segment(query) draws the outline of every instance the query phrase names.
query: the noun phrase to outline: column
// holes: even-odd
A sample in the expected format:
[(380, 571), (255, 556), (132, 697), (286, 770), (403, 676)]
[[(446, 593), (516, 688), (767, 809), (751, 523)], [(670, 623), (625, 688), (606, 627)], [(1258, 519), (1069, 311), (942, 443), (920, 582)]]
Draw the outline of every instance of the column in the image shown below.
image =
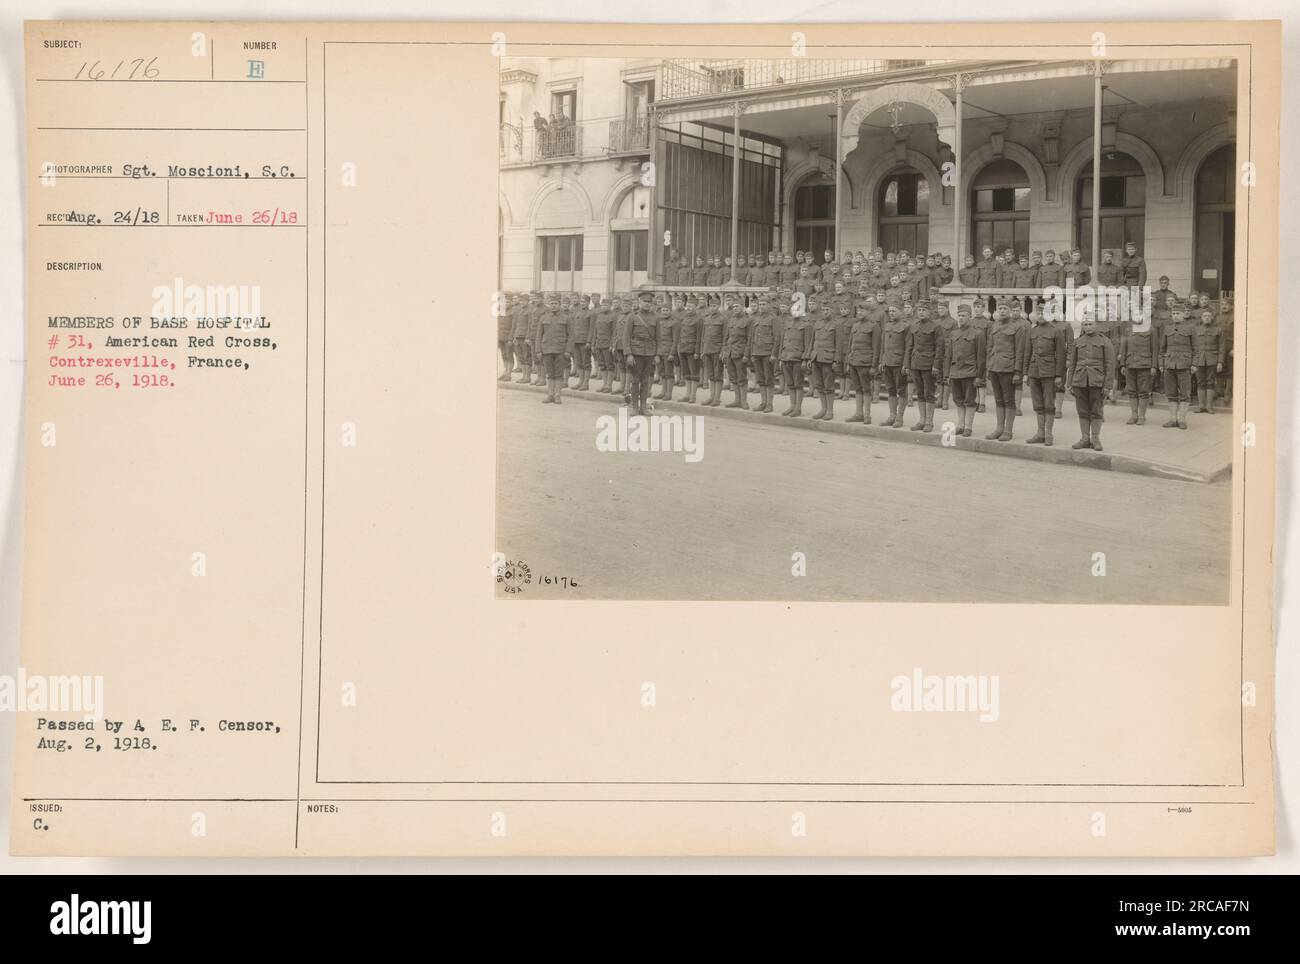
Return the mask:
[(834, 225), (835, 237), (834, 251), (837, 265), (842, 255), (841, 205), (843, 200), (842, 189), (842, 170), (843, 152), (841, 140), (842, 136), (844, 89), (837, 89), (835, 97), (836, 104), (835, 141), (835, 221)]
[(1100, 261), (1100, 200), (1103, 88), (1102, 84), (1103, 64), (1098, 59), (1094, 65), (1094, 105), (1093, 150), (1092, 207), (1092, 226), (1091, 265), (1092, 283), (1096, 285), (1096, 274)]
[(658, 124), (655, 106), (651, 103), (647, 108), (650, 187), (647, 256), (649, 260), (647, 274), (652, 284), (663, 281), (663, 253), (664, 239), (657, 223), (657, 198), (659, 187), (657, 145), (657, 132)]
[(741, 163), (741, 139), (740, 118), (743, 107), (738, 100), (733, 105), (733, 171), (732, 200), (731, 263), (730, 283), (735, 284), (738, 254), (739, 232), (739, 195)]
[(955, 125), (953, 149), (955, 186), (954, 191), (954, 205), (953, 252), (952, 256), (954, 276), (953, 283), (958, 283), (958, 274), (962, 265), (960, 248), (962, 210), (963, 202), (962, 174), (963, 94), (964, 78), (960, 73), (954, 77), (955, 99)]

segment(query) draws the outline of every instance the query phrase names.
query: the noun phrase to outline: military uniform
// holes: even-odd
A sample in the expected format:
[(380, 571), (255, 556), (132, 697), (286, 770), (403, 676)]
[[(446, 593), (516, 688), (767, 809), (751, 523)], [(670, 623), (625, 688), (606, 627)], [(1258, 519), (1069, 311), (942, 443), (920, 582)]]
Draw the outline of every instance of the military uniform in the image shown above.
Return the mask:
[[(975, 327), (971, 323), (961, 324), (960, 319), (945, 337), (941, 372), (950, 387), (952, 398), (958, 412), (958, 434), (967, 437), (971, 437), (976, 409), (976, 387), (984, 382), (987, 359), (987, 343), (984, 331)], [(970, 315), (970, 310), (964, 305), (958, 308), (959, 317)]]
[(797, 315), (791, 314), (786, 321), (780, 342), (779, 356), (783, 370), (785, 385), (790, 394), (790, 403), (786, 410), (780, 413), (784, 416), (800, 417), (804, 388), (803, 366), (810, 357), (812, 346), (812, 330), (806, 315), (801, 314)]
[(503, 374), (498, 376), (498, 381), (509, 381), (514, 367), (514, 357), (512, 333), (516, 317), (521, 313), (521, 308), (517, 299), (508, 299), (497, 317), (497, 336), (499, 353), (504, 367)]
[(1130, 401), (1131, 414), (1126, 424), (1145, 424), (1155, 373), (1159, 366), (1159, 332), (1151, 321), (1144, 323), (1125, 323), (1118, 353), (1118, 363), (1123, 371)]
[(1071, 385), (1081, 430), (1081, 439), (1071, 447), (1075, 449), (1091, 448), (1102, 451), (1100, 438), (1101, 426), (1104, 416), (1103, 394), (1113, 385), (1115, 373), (1115, 349), (1110, 339), (1095, 331), (1084, 332), (1075, 339), (1067, 365), (1071, 372)]
[(543, 403), (561, 403), (561, 390), (567, 380), (567, 374), (565, 354), (571, 344), (570, 333), (570, 313), (562, 309), (557, 304), (549, 307), (539, 316), (534, 352), (543, 359), (545, 376), (549, 392)]
[(837, 329), (837, 336), (840, 354), (836, 361), (834, 372), (839, 382), (839, 399), (848, 399), (849, 385), (849, 377), (844, 355), (853, 321), (853, 299), (849, 294), (836, 295), (832, 303)]
[(1168, 429), (1186, 429), (1188, 401), (1192, 393), (1192, 360), (1196, 337), (1196, 325), (1176, 313), (1160, 332), (1160, 368), (1165, 374), (1165, 395), (1169, 401), (1170, 415), (1164, 426)]
[(1064, 266), (1055, 261), (1054, 252), (1048, 252), (1050, 259), (1039, 268), (1039, 288), (1053, 287), (1064, 288), (1065, 284), (1065, 270)]
[(1026, 289), (1034, 289), (1039, 287), (1039, 270), (1026, 262), (1017, 266), (1010, 274), (1013, 282), (1012, 287)]
[(1064, 267), (1064, 274), (1067, 284), (1072, 283), (1076, 288), (1088, 285), (1091, 280), (1091, 270), (1089, 265), (1081, 260), (1077, 261), (1072, 261)]
[(621, 348), (628, 361), (628, 371), (631, 390), (631, 406), (637, 414), (646, 415), (654, 363), (659, 345), (659, 322), (651, 312), (652, 297), (647, 294), (643, 294), (638, 305), (628, 315), (625, 323)]
[(1040, 317), (1028, 327), (1025, 343), (1026, 358), (1024, 366), (1024, 373), (1029, 382), (1032, 402), (1038, 425), (1038, 431), (1027, 440), (1027, 444), (1053, 445), (1053, 423), (1056, 407), (1056, 393), (1058, 386), (1063, 388), (1066, 369), (1066, 346), (1064, 334), (1061, 329)]
[(812, 418), (816, 419), (831, 420), (833, 416), (834, 393), (835, 383), (834, 368), (840, 352), (838, 338), (838, 325), (828, 312), (829, 305), (820, 304), (812, 322), (812, 344), (810, 352), (812, 390), (818, 394), (822, 404), (821, 410)]
[(990, 326), (988, 338), (988, 355), (986, 367), (988, 378), (992, 385), (997, 415), (996, 429), (986, 435), (986, 439), (1006, 441), (1012, 439), (1014, 420), (1017, 414), (1016, 389), (1022, 380), (1027, 328), (1022, 318), (994, 318)]
[(1195, 326), (1192, 365), (1196, 373), (1199, 399), (1198, 413), (1212, 413), (1214, 409), (1214, 384), (1226, 358), (1227, 344), (1223, 337), (1222, 329), (1212, 317), (1208, 323), (1203, 322)]
[(889, 407), (889, 418), (880, 424), (885, 426), (902, 428), (906, 404), (907, 389), (906, 370), (904, 366), (910, 325), (894, 307), (881, 330), (880, 370), (883, 376)]
[(710, 306), (702, 313), (700, 344), (701, 368), (703, 376), (708, 378), (710, 383), (710, 398), (702, 404), (715, 407), (720, 404), (722, 387), (723, 351), (728, 320), (727, 316), (717, 306)]
[(852, 380), (855, 391), (856, 412), (846, 420), (871, 424), (870, 404), (874, 396), (874, 374), (879, 362), (881, 346), (881, 328), (868, 312), (868, 306), (864, 304), (859, 307), (856, 318), (850, 326), (844, 348), (844, 360), (847, 377)]
[(537, 312), (537, 305), (535, 299), (530, 299), (528, 303), (520, 307), (513, 315), (511, 335), (514, 346), (514, 355), (521, 367), (521, 377), (515, 381), (531, 383), (533, 365), (532, 346), (529, 330)]
[(625, 354), (622, 349), (625, 336), (627, 321), (630, 314), (630, 307), (621, 298), (616, 300), (613, 312), (613, 320), (611, 336), (611, 351), (613, 359), (615, 375), (625, 393), (628, 387), (627, 369), (625, 358)]
[(615, 367), (614, 360), (614, 347), (613, 333), (615, 318), (614, 310), (606, 300), (600, 305), (593, 318), (591, 348), (596, 357), (602, 384), (597, 393), (612, 394)]
[(748, 345), (752, 317), (740, 309), (738, 302), (733, 304), (731, 313), (728, 317), (723, 352), (736, 398), (725, 407), (748, 409)]
[(571, 345), (570, 350), (578, 382), (575, 389), (582, 391), (589, 389), (590, 369), (590, 345), (594, 320), (594, 312), (580, 304), (573, 307), (570, 333)]
[(687, 305), (680, 314), (678, 321), (677, 344), (678, 356), (687, 391), (685, 399), (687, 403), (696, 403), (696, 395), (699, 386), (700, 366), (700, 347), (702, 328), (702, 319), (700, 314), (692, 305)]
[(1147, 269), (1145, 261), (1141, 256), (1135, 253), (1131, 255), (1127, 254), (1120, 261), (1123, 283), (1130, 287), (1143, 287), (1147, 281)]
[(772, 309), (770, 304), (764, 297), (751, 320), (747, 353), (751, 360), (761, 398), (760, 412), (772, 412), (773, 387), (773, 356), (777, 354), (781, 332), (779, 315)]
[(1097, 267), (1097, 284), (1105, 286), (1118, 286), (1123, 284), (1123, 270), (1119, 265), (1103, 260), (1102, 264)]
[(655, 398), (659, 400), (671, 400), (673, 396), (675, 362), (678, 352), (677, 342), (678, 332), (677, 320), (666, 306), (662, 306), (658, 312), (656, 332), (656, 352), (660, 368), (660, 377), (661, 391)]
[[(1065, 372), (1066, 385), (1069, 385), (1070, 373), (1068, 366), (1069, 353), (1075, 338), (1073, 326), (1069, 321), (1063, 318), (1057, 318), (1050, 323), (1060, 331), (1064, 340), (1067, 368)], [(1060, 391), (1056, 395), (1054, 418), (1059, 419), (1063, 417), (1062, 407), (1065, 391)]]
[(932, 431), (935, 402), (935, 387), (942, 363), (943, 331), (939, 324), (928, 316), (928, 304), (922, 300), (917, 307), (926, 313), (919, 317), (910, 327), (905, 347), (904, 367), (909, 373), (916, 390), (919, 408), (918, 422), (911, 426), (912, 431)]

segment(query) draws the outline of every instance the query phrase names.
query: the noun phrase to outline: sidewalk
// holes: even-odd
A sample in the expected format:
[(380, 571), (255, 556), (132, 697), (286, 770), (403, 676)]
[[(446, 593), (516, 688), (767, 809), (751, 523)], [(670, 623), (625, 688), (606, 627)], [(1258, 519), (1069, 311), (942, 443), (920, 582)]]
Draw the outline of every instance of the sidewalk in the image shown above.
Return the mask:
[[(1067, 396), (1062, 408), (1063, 416), (1054, 423), (1054, 446), (1024, 444), (1036, 431), (1036, 420), (1026, 393), (1022, 403), (1023, 414), (1015, 419), (1013, 441), (1003, 442), (986, 440), (983, 436), (995, 427), (996, 417), (990, 393), (985, 414), (976, 414), (971, 438), (946, 436), (956, 447), (985, 453), (1202, 483), (1222, 482), (1231, 476), (1234, 419), (1229, 409), (1216, 407), (1216, 415), (1188, 413), (1188, 430), (1162, 428), (1170, 410), (1161, 396), (1161, 404), (1148, 410), (1145, 426), (1124, 424), (1131, 414), (1127, 399), (1106, 406), (1102, 434), (1103, 452), (1069, 448), (1080, 436), (1072, 398)], [(763, 421), (805, 430), (834, 432), (922, 445), (944, 445), (944, 422), (956, 423), (956, 408), (936, 409), (932, 433), (909, 431), (918, 418), (916, 404), (909, 405), (902, 430), (878, 424), (889, 415), (886, 401), (877, 401), (871, 406), (873, 425), (844, 422), (855, 410), (854, 400), (836, 400), (833, 422), (810, 418), (821, 408), (817, 398), (805, 398), (802, 418), (781, 417), (789, 401), (788, 396), (775, 395), (772, 415), (752, 410), (760, 401), (756, 390), (749, 395), (750, 410), (725, 408), (735, 395), (725, 390), (722, 405), (716, 408), (682, 402), (685, 390), (678, 387), (671, 402), (654, 401), (655, 413), (695, 414)], [(564, 396), (605, 404), (612, 409), (623, 404), (622, 396), (564, 389)], [(544, 388), (513, 382), (499, 382), (497, 387), (543, 394)], [(701, 389), (698, 400), (709, 396)]]

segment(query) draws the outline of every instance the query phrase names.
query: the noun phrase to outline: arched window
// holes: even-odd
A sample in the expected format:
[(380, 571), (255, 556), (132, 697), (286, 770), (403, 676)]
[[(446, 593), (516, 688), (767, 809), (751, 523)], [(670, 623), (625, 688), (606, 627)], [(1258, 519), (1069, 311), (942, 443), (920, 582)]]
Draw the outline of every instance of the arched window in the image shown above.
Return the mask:
[(1224, 145), (1204, 160), (1196, 178), (1196, 211), (1194, 269), (1192, 286), (1195, 290), (1208, 292), (1214, 297), (1234, 290), (1235, 263), (1235, 189), (1236, 154), (1234, 145)]
[(877, 201), (878, 219), (876, 236), (878, 245), (886, 252), (907, 251), (912, 254), (926, 252), (928, 248), (929, 204), (930, 198), (929, 183), (923, 175), (911, 169), (902, 169), (887, 177), (880, 187)]
[(1028, 176), (1022, 167), (1012, 160), (1002, 159), (989, 163), (980, 170), (972, 183), (970, 200), (971, 220), (971, 251), (977, 253), (988, 247), (999, 254), (1012, 247), (1018, 257), (1029, 253), (1030, 209), (1030, 184)]
[(631, 291), (648, 280), (648, 264), (649, 188), (635, 185), (624, 194), (610, 222), (610, 234), (612, 269), (611, 290), (618, 292)]
[(811, 251), (817, 263), (822, 263), (825, 250), (835, 250), (835, 184), (833, 179), (823, 176), (808, 179), (797, 189), (794, 198), (794, 246), (796, 250)]
[[(1127, 153), (1103, 152), (1100, 192), (1100, 223), (1101, 251), (1112, 250), (1117, 259), (1124, 254), (1124, 246), (1131, 241), (1143, 251), (1145, 215), (1145, 175), (1139, 163)], [(1091, 261), (1092, 233), (1092, 165), (1090, 161), (1079, 174), (1076, 197), (1076, 239), (1085, 261)]]

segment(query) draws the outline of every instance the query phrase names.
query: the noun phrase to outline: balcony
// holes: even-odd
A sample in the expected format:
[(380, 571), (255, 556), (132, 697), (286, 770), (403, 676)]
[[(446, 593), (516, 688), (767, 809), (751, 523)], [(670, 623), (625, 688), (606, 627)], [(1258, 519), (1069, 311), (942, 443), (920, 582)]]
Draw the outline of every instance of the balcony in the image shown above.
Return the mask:
[(584, 136), (586, 124), (569, 124), (538, 129), (533, 127), (505, 123), (500, 126), (499, 139), (499, 161), (502, 166), (536, 164), (563, 163), (582, 159), (584, 155)]
[(650, 143), (650, 129), (648, 115), (642, 114), (637, 116), (612, 120), (609, 125), (609, 151), (614, 154), (648, 152)]
[(665, 60), (662, 65), (658, 99), (662, 101), (727, 94), (739, 91), (748, 92), (904, 71), (949, 62), (944, 60), (844, 60), (803, 57), (790, 59), (690, 60)]

